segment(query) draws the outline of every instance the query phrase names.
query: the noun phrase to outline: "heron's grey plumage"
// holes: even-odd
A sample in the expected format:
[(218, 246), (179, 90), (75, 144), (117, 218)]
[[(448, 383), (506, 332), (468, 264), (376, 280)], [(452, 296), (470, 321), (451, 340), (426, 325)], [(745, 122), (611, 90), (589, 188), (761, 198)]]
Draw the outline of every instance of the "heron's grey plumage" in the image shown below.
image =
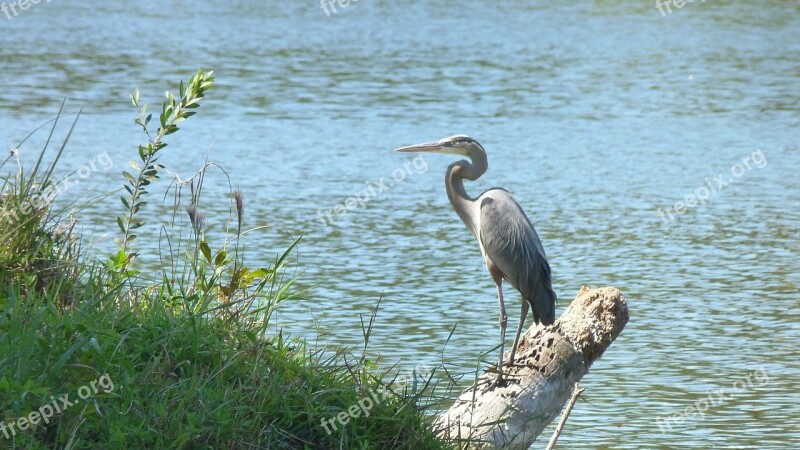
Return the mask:
[(522, 209), (507, 191), (500, 189), (491, 189), (480, 196), (480, 232), (479, 239), (485, 253), (499, 269), (507, 281), (521, 293), (523, 300), (528, 302), (532, 308), (535, 323), (552, 324), (555, 319), (555, 309), (556, 295), (551, 286), (551, 270), (539, 237)]
[(463, 183), (464, 179), (475, 181), (488, 169), (488, 163), (485, 151), (477, 141), (465, 135), (458, 135), (432, 142), (398, 148), (399, 152), (426, 152), (464, 155), (471, 161), (461, 160), (450, 164), (446, 171), (445, 184), (448, 197), (454, 209), (467, 227), (477, 239), (488, 270), (496, 284), (500, 310), (501, 340), (499, 364), (501, 379), (506, 326), (507, 321), (502, 290), (502, 279), (507, 280), (523, 297), (520, 319), (510, 359), (513, 364), (515, 352), (529, 306), (533, 308), (534, 322), (549, 325), (555, 321), (555, 311), (556, 295), (551, 285), (551, 273), (542, 244), (533, 226), (519, 205), (507, 191), (499, 188), (490, 189), (477, 198), (472, 198), (466, 193)]

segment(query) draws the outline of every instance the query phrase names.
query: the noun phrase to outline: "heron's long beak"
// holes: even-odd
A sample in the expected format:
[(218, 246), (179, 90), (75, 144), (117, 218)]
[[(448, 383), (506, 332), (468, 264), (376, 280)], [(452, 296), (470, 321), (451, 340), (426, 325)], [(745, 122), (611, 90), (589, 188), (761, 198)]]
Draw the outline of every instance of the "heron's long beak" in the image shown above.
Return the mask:
[(433, 141), (425, 143), (402, 147), (395, 149), (396, 152), (445, 152), (449, 149), (440, 141)]

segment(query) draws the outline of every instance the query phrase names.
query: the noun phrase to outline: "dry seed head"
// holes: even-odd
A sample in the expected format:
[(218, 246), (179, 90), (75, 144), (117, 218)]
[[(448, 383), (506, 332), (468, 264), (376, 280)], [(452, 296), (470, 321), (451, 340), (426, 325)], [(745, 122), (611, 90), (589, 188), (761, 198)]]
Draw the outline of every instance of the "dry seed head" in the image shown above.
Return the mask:
[(205, 215), (197, 211), (196, 205), (191, 205), (185, 209), (189, 216), (190, 220), (195, 232), (199, 236), (204, 228), (205, 219)]
[(241, 191), (237, 189), (237, 190), (233, 192), (233, 197), (236, 204), (237, 214), (239, 227), (241, 227), (243, 214), (243, 199)]

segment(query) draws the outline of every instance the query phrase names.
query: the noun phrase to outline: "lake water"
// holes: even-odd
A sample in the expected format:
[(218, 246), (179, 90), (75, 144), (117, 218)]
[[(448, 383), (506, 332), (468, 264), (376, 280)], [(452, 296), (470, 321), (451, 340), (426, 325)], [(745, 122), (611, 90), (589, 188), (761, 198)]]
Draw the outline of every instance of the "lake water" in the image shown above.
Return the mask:
[[(309, 294), (281, 306), (280, 323), (291, 333), (333, 346), (361, 343), (360, 319), (382, 298), (369, 349), (386, 363), (400, 362), (402, 368), (443, 360), (456, 374), (473, 372), (479, 358), (495, 360), (499, 333), (495, 292), (476, 243), (447, 203), (442, 176), (452, 157), (399, 155), (392, 148), (461, 133), (475, 137), (488, 149), (489, 172), (466, 189), (474, 195), (494, 185), (510, 189), (533, 221), (548, 253), (562, 312), (581, 285), (614, 285), (626, 293), (631, 319), (625, 330), (584, 380), (585, 398), (573, 412), (560, 442), (564, 448), (797, 448), (800, 444), (800, 239), (800, 2), (771, 0), (754, 4), (721, 0), (687, 3), (662, 14), (652, 1), (521, 2), (360, 0), (327, 15), (316, 1), (114, 2), (42, 2), (0, 18), (0, 145), (10, 148), (35, 127), (53, 117), (64, 96), (70, 113), (85, 109), (60, 168), (65, 172), (106, 152), (114, 167), (94, 172), (61, 199), (89, 198), (122, 186), (120, 174), (142, 140), (128, 96), (136, 86), (152, 105), (199, 67), (216, 70), (218, 81), (201, 108), (170, 140), (162, 163), (186, 179), (207, 159), (222, 165), (246, 199), (246, 227), (269, 226), (249, 236), (250, 262), (269, 260), (304, 233), (291, 265)], [(111, 250), (120, 203), (112, 198), (80, 212), (84, 232), (100, 252)], [(211, 231), (225, 227), (228, 179), (213, 171), (206, 180), (205, 209)], [(155, 248), (159, 224), (168, 220), (153, 188), (151, 224), (136, 245)], [(358, 194), (369, 201), (326, 224), (325, 213)], [(29, 162), (46, 136), (40, 132), (22, 147), (24, 159)], [(706, 412), (659, 425), (656, 420), (676, 416), (697, 403)], [(511, 322), (516, 320), (518, 296), (507, 290)], [(675, 205), (693, 194), (704, 198), (693, 206)]]

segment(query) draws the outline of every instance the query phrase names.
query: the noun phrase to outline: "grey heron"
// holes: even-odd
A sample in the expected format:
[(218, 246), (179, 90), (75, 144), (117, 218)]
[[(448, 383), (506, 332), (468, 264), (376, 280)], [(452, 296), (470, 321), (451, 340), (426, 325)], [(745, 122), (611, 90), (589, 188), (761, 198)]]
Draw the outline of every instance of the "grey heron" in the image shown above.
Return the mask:
[(398, 148), (396, 152), (425, 152), (466, 156), (471, 161), (461, 160), (450, 164), (446, 171), (445, 186), (450, 203), (461, 219), (476, 238), (489, 273), (496, 285), (500, 312), (501, 338), (498, 381), (502, 379), (503, 359), (507, 318), (503, 297), (502, 283), (504, 279), (520, 292), (522, 299), (521, 314), (509, 362), (513, 365), (517, 345), (530, 307), (532, 306), (534, 321), (548, 326), (555, 321), (555, 305), (557, 298), (551, 284), (551, 269), (547, 261), (545, 252), (537, 233), (522, 209), (510, 193), (501, 188), (489, 189), (476, 198), (470, 197), (465, 191), (463, 180), (475, 181), (486, 172), (488, 165), (486, 152), (476, 140), (464, 135), (456, 135), (436, 141)]

